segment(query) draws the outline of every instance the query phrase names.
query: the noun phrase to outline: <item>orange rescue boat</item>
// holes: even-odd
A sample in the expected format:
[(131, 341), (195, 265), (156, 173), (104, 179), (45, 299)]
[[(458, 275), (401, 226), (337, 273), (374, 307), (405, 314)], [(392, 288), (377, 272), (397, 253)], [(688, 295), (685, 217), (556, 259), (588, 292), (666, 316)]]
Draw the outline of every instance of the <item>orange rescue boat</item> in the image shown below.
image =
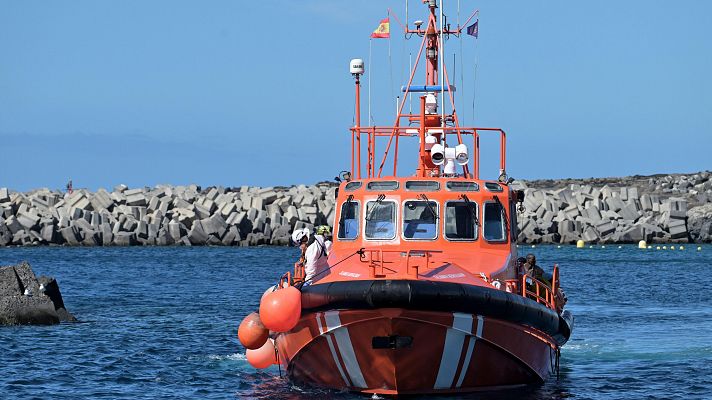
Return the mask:
[[(429, 11), (428, 19), (414, 29), (405, 28), (406, 34), (422, 37), (421, 45), (393, 126), (360, 126), (360, 77), (364, 70), (362, 60), (353, 60), (350, 67), (356, 83), (356, 123), (352, 129), (351, 171), (345, 174), (337, 192), (333, 248), (328, 256), (329, 268), (306, 280), (302, 267), (284, 275), (273, 291), (263, 296), (260, 308), (261, 324), (252, 313), (241, 327), (240, 338), (249, 338), (248, 360), (261, 368), (278, 362), (294, 382), (323, 387), (381, 394), (413, 394), (464, 392), (544, 382), (551, 373), (558, 372), (559, 351), (571, 335), (573, 318), (560, 295), (558, 266), (547, 283), (523, 274), (517, 262), (517, 210), (523, 200), (523, 192), (512, 189), (506, 171), (506, 135), (503, 129), (460, 126), (455, 108), (454, 91), (441, 57), (443, 35), (461, 35), (464, 28), (453, 29), (438, 22), (436, 1), (424, 1)], [(479, 135), (496, 133), (500, 138), (500, 168), (498, 181), (479, 180)], [(416, 137), (419, 142), (418, 166), (415, 174), (405, 177), (397, 175), (399, 140)], [(426, 71), (425, 85), (412, 85), (422, 55)], [(420, 113), (403, 113), (408, 96), (418, 97)], [(382, 159), (376, 166), (376, 143), (386, 143)], [(390, 154), (393, 161), (392, 175), (384, 176), (384, 166)], [(362, 142), (366, 142), (365, 170), (362, 165)]]

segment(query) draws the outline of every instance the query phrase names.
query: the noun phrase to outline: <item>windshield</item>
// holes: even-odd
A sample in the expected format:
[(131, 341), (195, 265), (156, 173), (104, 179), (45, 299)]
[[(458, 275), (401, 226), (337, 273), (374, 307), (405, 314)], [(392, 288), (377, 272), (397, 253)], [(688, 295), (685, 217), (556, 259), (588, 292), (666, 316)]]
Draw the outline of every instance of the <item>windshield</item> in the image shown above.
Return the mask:
[(437, 235), (436, 215), (434, 213), (437, 208), (437, 203), (433, 201), (405, 201), (403, 209), (403, 234), (406, 239), (435, 239)]
[(478, 211), (477, 205), (473, 202), (456, 201), (458, 202), (447, 202), (445, 212), (445, 238), (452, 240), (473, 240), (477, 238), (477, 230), (476, 219)]
[(365, 237), (368, 239), (391, 239), (395, 238), (395, 222), (396, 204), (391, 201), (383, 201), (379, 202), (375, 201), (369, 201), (367, 204), (366, 215), (367, 217), (365, 225)]
[(504, 211), (499, 203), (485, 203), (484, 208), (484, 239), (490, 241), (506, 241), (506, 232), (503, 217)]
[(338, 238), (347, 240), (354, 239), (358, 236), (359, 226), (359, 203), (352, 201), (342, 203), (341, 213), (338, 231)]

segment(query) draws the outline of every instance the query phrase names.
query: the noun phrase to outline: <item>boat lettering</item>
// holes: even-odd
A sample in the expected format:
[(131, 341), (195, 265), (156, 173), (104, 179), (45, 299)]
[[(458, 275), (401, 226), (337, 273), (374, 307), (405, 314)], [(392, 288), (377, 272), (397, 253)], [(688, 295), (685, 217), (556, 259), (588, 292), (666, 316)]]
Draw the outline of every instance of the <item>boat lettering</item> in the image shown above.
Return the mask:
[(465, 277), (465, 274), (463, 273), (457, 273), (455, 274), (449, 274), (435, 275), (434, 278), (437, 279), (452, 279)]

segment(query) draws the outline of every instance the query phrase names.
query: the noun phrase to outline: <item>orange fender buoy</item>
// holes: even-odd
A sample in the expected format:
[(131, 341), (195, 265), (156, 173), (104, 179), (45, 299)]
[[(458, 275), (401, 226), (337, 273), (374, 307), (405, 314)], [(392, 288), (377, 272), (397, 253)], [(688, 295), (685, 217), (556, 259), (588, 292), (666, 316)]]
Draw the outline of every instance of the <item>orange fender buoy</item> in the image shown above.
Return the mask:
[(255, 368), (260, 369), (266, 368), (278, 362), (276, 356), (275, 347), (273, 339), (269, 338), (260, 348), (254, 350), (250, 349), (246, 349), (246, 357), (249, 364)]
[(291, 286), (286, 288), (277, 290), (273, 292), (265, 294), (261, 301), (259, 313), (262, 322), (267, 329), (277, 332), (286, 332), (295, 327), (298, 322), (301, 315), (301, 292), (296, 288)]
[(265, 327), (261, 321), (258, 313), (254, 312), (244, 318), (238, 329), (238, 339), (245, 348), (253, 350), (259, 349), (267, 341), (269, 332)]
[(273, 292), (277, 290), (277, 285), (273, 285), (268, 288), (267, 288), (261, 297), (261, 302), (266, 295)]

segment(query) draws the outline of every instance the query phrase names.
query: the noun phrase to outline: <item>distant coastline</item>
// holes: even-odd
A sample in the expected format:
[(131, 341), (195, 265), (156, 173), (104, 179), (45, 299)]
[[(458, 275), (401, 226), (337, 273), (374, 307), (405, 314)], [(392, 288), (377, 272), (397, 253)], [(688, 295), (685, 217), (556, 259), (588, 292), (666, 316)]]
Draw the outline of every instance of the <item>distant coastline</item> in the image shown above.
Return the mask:
[[(102, 189), (93, 192), (82, 189), (71, 192), (43, 189), (21, 192), (0, 188), (0, 246), (65, 245), (69, 246), (198, 245), (248, 246), (267, 245), (288, 245), (292, 229), (326, 224), (333, 226), (335, 183), (323, 182), (312, 186), (301, 185), (286, 187), (213, 187), (160, 185), (148, 188), (129, 188), (121, 184), (110, 191)], [(705, 171), (699, 173), (605, 178), (516, 181), (511, 186), (525, 191), (524, 210), (518, 214), (519, 242), (529, 244), (546, 243), (565, 244), (583, 240), (588, 243), (636, 243), (640, 240), (656, 243), (712, 242), (712, 173)]]

